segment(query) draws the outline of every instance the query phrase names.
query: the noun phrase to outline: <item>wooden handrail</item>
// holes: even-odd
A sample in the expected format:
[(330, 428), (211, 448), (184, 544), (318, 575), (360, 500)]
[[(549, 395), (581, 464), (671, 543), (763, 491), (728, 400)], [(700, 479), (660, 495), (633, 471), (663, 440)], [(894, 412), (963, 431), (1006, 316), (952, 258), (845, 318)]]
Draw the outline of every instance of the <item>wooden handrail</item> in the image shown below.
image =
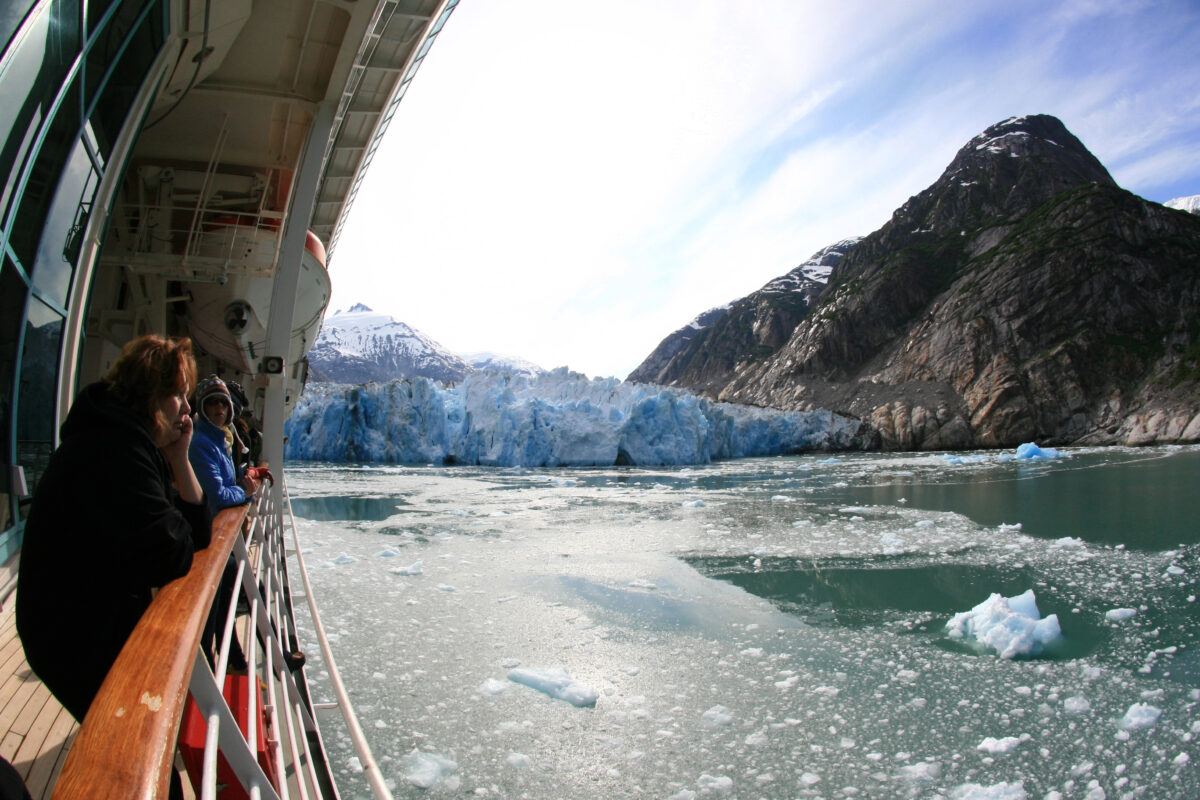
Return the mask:
[(241, 532), (248, 505), (221, 510), (214, 519), (211, 545), (195, 553), (189, 573), (160, 589), (111, 668), (85, 718), (54, 789), (53, 800), (92, 800), (96, 798), (128, 798), (132, 800), (153, 800), (167, 797), (177, 738), (194, 661), (218, 585), (235, 540)]

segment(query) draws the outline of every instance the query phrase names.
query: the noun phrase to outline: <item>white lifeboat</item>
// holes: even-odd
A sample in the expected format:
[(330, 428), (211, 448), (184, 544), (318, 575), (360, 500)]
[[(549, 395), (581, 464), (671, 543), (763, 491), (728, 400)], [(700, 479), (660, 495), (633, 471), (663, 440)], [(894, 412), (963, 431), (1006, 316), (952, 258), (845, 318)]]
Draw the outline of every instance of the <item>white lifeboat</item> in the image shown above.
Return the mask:
[[(188, 331), (195, 342), (230, 368), (247, 375), (254, 375), (262, 371), (262, 360), (266, 353), (268, 324), (275, 276), (274, 267), (278, 245), (277, 224), (246, 225), (237, 217), (231, 217), (227, 225), (219, 220), (199, 237), (196, 255), (205, 259), (224, 258), (227, 266), (220, 279), (194, 280), (184, 284), (190, 299), (187, 310)], [(330, 297), (331, 284), (327, 270), (325, 249), (318, 237), (309, 230), (302, 258), (289, 350), (286, 356), (289, 381), (304, 382), (302, 361), (314, 342)], [(294, 399), (300, 392), (288, 392)]]

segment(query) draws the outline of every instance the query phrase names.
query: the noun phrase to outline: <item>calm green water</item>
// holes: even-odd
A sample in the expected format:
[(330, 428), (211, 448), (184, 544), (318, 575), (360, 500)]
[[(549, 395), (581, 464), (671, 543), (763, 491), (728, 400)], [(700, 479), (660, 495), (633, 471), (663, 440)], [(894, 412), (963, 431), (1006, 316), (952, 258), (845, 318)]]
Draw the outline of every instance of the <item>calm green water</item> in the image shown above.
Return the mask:
[[(941, 477), (929, 474), (936, 466), (917, 468), (910, 476), (885, 470), (840, 495), (849, 501), (878, 505), (892, 505), (904, 497), (912, 507), (963, 514), (982, 526), (1021, 521), (1024, 532), (1041, 537), (1077, 537), (1086, 541), (1152, 549), (1161, 549), (1200, 541), (1200, 451), (1192, 448), (1162, 449), (1111, 449), (1063, 450), (1069, 457), (1051, 462), (999, 462), (976, 470), (950, 471)], [(989, 455), (950, 456), (948, 460), (970, 459)]]
[[(628, 798), (1048, 798), (1200, 798), (1200, 448), (1078, 449), (1045, 463), (1017, 462), (1007, 453), (814, 455), (737, 461), (680, 469), (521, 470), (287, 465), (302, 546), (336, 655), (377, 758), (397, 797)], [(1012, 598), (1032, 589), (1041, 616), (1057, 615), (1063, 635), (1045, 650), (1007, 659), (973, 641), (949, 637), (945, 623), (995, 594)], [(515, 668), (562, 668), (599, 695), (595, 707), (578, 708), (507, 679)], [(329, 736), (343, 797), (369, 797), (344, 736)], [(309, 669), (317, 701), (330, 699), (318, 657)], [(336, 716), (323, 711), (322, 729), (340, 731)]]

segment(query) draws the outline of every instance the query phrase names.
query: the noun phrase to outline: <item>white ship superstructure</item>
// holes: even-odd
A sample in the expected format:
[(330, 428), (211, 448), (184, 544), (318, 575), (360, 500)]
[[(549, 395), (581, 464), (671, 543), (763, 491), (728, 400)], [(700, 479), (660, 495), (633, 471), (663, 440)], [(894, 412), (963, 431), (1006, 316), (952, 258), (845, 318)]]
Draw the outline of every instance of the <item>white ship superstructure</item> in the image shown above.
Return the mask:
[[(329, 266), (342, 222), (391, 118), (458, 0), (192, 0), (16, 0), (0, 17), (0, 154), (0, 443), (4, 457), (0, 495), (0, 558), (7, 566), (6, 613), (10, 615), (25, 512), (77, 389), (101, 377), (126, 341), (141, 334), (188, 335), (196, 344), (201, 374), (217, 373), (244, 386), (264, 432), (263, 459), (281, 467), (283, 422), (305, 383), (308, 353), (330, 298)], [(192, 574), (163, 591), (148, 614), (174, 634), (130, 639), (139, 659), (104, 686), (64, 762), (50, 747), (75, 735), (44, 690), (13, 690), (23, 706), (4, 715), (36, 714), (9, 758), (38, 797), (154, 797), (163, 790), (188, 687), (209, 718), (222, 706), (220, 680), (196, 683), (208, 666), (195, 654), (195, 618), (179, 611), (211, 594), (217, 568), (230, 552), (243, 564), (245, 586), (264, 585), (243, 636), (266, 632), (256, 671), (267, 692), (250, 706), (263, 714), (270, 746), (257, 773), (249, 756), (258, 744), (253, 725), (229, 743), (231, 722), (215, 740), (250, 796), (333, 796), (301, 671), (294, 677), (279, 664), (280, 643), (293, 633), (285, 547), (286, 495), (280, 480), (264, 498), (246, 548), (239, 536), (246, 510), (221, 512), (209, 558), (198, 560)], [(140, 728), (137, 688), (163, 702), (146, 716), (171, 719)], [(141, 670), (142, 662), (169, 666)]]

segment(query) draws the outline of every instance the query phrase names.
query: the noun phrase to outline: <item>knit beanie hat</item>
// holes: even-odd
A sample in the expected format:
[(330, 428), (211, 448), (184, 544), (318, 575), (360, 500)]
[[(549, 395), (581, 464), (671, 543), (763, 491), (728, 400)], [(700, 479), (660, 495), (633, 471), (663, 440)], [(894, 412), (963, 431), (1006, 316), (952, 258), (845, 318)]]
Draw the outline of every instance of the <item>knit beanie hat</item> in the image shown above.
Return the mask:
[(196, 408), (200, 417), (211, 424), (216, 424), (207, 416), (205, 405), (208, 401), (218, 398), (224, 402), (228, 410), (227, 422), (233, 418), (233, 403), (227, 385), (215, 374), (200, 381), (196, 389)]

